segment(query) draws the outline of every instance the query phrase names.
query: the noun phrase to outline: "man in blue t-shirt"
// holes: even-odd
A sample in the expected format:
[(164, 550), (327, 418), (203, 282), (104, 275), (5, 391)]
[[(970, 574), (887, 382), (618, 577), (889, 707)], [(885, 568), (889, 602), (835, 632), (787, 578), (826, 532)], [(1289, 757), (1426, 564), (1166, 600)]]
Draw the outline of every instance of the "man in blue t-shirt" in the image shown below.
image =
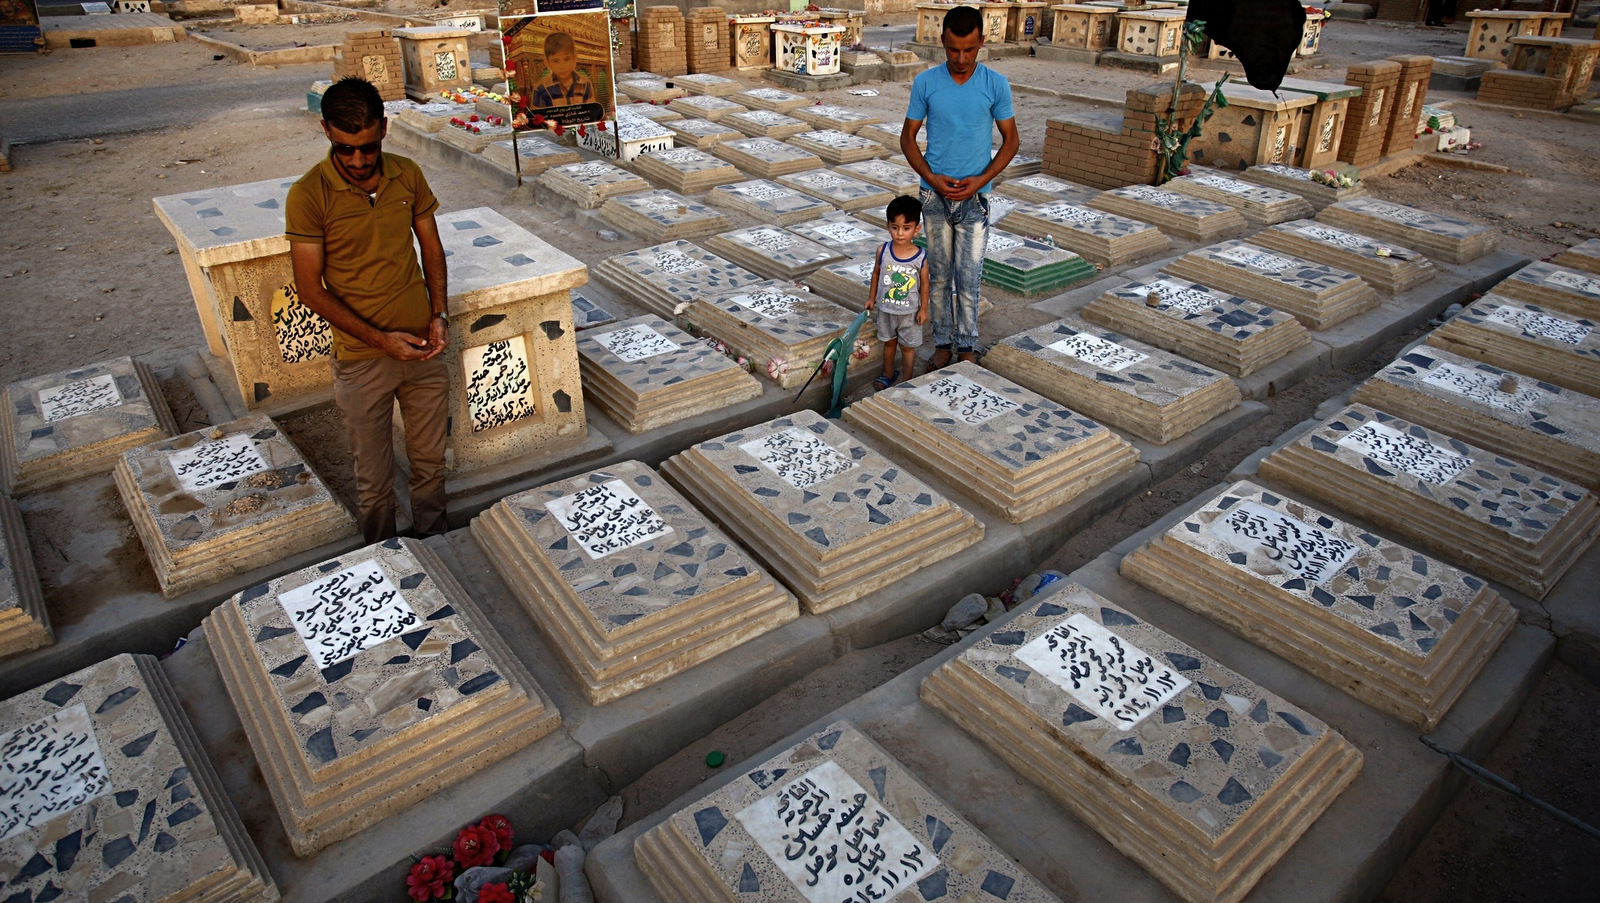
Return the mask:
[[(954, 353), (960, 360), (975, 361), (979, 346), (977, 316), (983, 259), (988, 229), (988, 193), (990, 183), (1011, 161), (1020, 145), (1007, 78), (976, 61), (983, 42), (981, 14), (974, 8), (959, 5), (945, 14), (940, 40), (948, 59), (945, 65), (926, 70), (915, 77), (901, 136), (901, 150), (921, 179), (931, 298), (930, 310), (935, 350), (929, 362), (930, 371), (948, 365)], [(928, 130), (926, 154), (919, 149), (916, 137), (926, 121)], [(1002, 139), (999, 149), (992, 152), (992, 132), (997, 127)]]

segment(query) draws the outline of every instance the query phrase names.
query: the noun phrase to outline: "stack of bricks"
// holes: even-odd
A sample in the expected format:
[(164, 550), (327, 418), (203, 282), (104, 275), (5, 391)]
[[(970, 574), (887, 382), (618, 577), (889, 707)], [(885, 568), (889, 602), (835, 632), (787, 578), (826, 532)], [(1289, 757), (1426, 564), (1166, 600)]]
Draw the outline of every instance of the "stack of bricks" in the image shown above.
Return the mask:
[(399, 44), (389, 29), (348, 33), (343, 45), (335, 46), (333, 81), (349, 76), (362, 77), (374, 85), (384, 101), (399, 100), (406, 98), (404, 76)]
[[(1125, 109), (1120, 115), (1110, 112), (1080, 113), (1048, 121), (1042, 168), (1046, 174), (1097, 188), (1108, 189), (1134, 184), (1153, 184), (1157, 178), (1159, 162), (1155, 149), (1156, 119), (1171, 112), (1172, 88), (1163, 86), (1148, 86), (1128, 91)], [(1178, 128), (1185, 131), (1197, 115), (1206, 94), (1198, 85), (1185, 82), (1178, 109)]]
[(636, 64), (639, 69), (665, 76), (675, 76), (688, 74), (684, 16), (678, 7), (658, 5), (642, 8), (638, 18), (637, 53)]
[(1400, 55), (1387, 58), (1401, 67), (1382, 153), (1385, 157), (1411, 149), (1415, 143), (1422, 107), (1425, 102), (1433, 61), (1430, 55)]
[(1388, 133), (1395, 94), (1402, 70), (1400, 63), (1385, 60), (1352, 64), (1347, 71), (1346, 83), (1362, 88), (1362, 94), (1351, 98), (1340, 143), (1338, 159), (1359, 168), (1375, 163), (1381, 158)]
[(610, 23), (613, 51), (613, 64), (618, 71), (629, 71), (635, 68), (634, 51), (635, 47), (634, 42), (631, 18), (612, 18)]
[(699, 7), (689, 11), (686, 23), (687, 63), (690, 73), (708, 73), (724, 71), (731, 67), (731, 56), (728, 44), (727, 14), (721, 7)]

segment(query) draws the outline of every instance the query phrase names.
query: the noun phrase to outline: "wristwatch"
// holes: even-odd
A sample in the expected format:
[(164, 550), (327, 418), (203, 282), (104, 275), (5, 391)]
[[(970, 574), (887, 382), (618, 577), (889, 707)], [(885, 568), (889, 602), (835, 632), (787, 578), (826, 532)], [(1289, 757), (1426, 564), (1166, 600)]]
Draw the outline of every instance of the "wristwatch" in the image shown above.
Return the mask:
[(439, 319), (443, 320), (447, 330), (450, 328), (450, 322), (448, 314), (444, 312), (433, 313), (433, 319)]

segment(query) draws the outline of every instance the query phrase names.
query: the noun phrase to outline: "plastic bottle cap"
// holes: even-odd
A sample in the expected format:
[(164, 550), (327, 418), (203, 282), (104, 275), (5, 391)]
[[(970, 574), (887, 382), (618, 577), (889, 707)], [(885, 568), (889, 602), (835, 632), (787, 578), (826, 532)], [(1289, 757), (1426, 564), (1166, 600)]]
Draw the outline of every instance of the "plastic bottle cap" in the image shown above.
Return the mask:
[(709, 768), (718, 768), (724, 764), (726, 757), (724, 753), (720, 751), (713, 750), (706, 755), (705, 762)]

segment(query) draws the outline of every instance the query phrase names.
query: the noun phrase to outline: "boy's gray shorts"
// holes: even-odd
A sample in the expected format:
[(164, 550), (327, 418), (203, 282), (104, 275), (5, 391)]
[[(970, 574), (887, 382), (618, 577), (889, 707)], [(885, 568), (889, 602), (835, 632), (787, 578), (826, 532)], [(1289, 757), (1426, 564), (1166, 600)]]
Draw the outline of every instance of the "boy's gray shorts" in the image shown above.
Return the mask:
[(923, 341), (923, 326), (916, 323), (916, 313), (893, 314), (875, 310), (875, 325), (880, 340), (886, 342), (892, 339), (897, 340), (902, 347), (913, 348), (919, 347)]

